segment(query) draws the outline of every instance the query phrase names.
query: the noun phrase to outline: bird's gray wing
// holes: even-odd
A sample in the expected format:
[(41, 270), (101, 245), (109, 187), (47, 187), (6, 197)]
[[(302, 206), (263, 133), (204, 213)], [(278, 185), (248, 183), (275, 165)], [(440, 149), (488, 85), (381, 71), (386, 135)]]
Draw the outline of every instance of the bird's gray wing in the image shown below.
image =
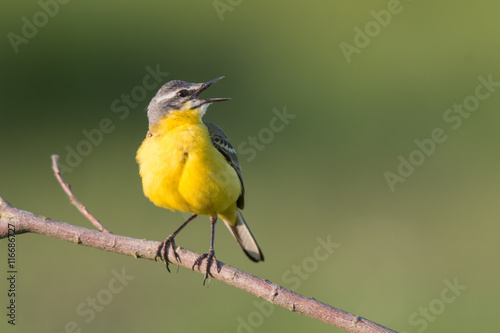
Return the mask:
[(235, 150), (228, 140), (227, 137), (220, 127), (212, 123), (207, 121), (203, 121), (208, 129), (211, 141), (214, 146), (226, 159), (236, 172), (239, 178), (241, 185), (241, 194), (237, 201), (237, 207), (243, 210), (244, 206), (244, 193), (245, 193), (240, 164)]

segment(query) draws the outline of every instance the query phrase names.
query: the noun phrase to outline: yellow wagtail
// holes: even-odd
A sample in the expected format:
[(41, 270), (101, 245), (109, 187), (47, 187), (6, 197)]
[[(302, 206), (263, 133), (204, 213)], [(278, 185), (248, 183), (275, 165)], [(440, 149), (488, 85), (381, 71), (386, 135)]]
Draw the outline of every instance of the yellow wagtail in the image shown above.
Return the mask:
[(201, 119), (210, 103), (229, 100), (229, 98), (198, 99), (199, 94), (224, 77), (220, 77), (205, 83), (190, 83), (177, 80), (169, 82), (162, 86), (148, 106), (149, 129), (145, 139), (137, 152), (137, 156), (144, 193), (155, 205), (177, 211), (189, 212), (193, 214), (176, 230), (164, 240), (158, 249), (157, 256), (164, 258), (168, 270), (168, 252), (170, 247), (177, 260), (181, 259), (175, 251), (174, 237), (191, 221), (198, 215), (209, 215), (211, 223), (211, 241), (209, 251), (198, 257), (193, 266), (200, 266), (203, 259), (207, 258), (204, 282), (209, 275), (214, 255), (214, 236), (216, 220), (218, 216), (223, 220), (246, 254), (251, 260), (256, 262), (265, 260), (262, 253), (239, 209), (244, 209), (244, 189), (241, 168), (235, 151), (222, 130), (214, 124)]

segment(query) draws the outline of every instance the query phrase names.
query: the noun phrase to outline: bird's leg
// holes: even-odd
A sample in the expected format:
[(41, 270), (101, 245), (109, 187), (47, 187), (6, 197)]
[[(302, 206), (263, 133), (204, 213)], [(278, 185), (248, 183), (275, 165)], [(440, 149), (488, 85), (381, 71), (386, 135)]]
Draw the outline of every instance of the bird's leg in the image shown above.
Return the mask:
[(180, 258), (175, 249), (175, 244), (174, 237), (190, 222), (197, 217), (197, 214), (194, 214), (188, 218), (180, 227), (171, 234), (162, 242), (158, 248), (157, 253), (155, 259), (159, 257), (163, 259), (165, 262), (167, 270), (170, 272), (169, 266), (168, 253), (170, 247), (177, 261), (180, 262)]
[(203, 282), (203, 286), (205, 283), (209, 275), (213, 277), (213, 276), (210, 271), (210, 268), (214, 259), (217, 267), (217, 271), (220, 272), (220, 270), (218, 266), (217, 260), (215, 257), (214, 247), (215, 225), (217, 220), (217, 216), (212, 216), (210, 217), (211, 225), (211, 244), (208, 252), (201, 255), (196, 259), (192, 267), (193, 271), (195, 266), (198, 266), (198, 270), (199, 270), (203, 259), (207, 258), (206, 266), (206, 270)]

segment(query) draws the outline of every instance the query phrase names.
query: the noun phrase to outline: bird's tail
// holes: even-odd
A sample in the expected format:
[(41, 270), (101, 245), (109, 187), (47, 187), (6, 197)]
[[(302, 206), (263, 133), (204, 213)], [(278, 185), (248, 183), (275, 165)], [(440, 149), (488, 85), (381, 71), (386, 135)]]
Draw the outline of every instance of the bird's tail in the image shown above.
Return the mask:
[(229, 223), (225, 216), (219, 215), (224, 221), (226, 225), (240, 245), (245, 253), (252, 261), (256, 262), (263, 261), (264, 257), (261, 250), (246, 223), (240, 211), (238, 209), (235, 223)]

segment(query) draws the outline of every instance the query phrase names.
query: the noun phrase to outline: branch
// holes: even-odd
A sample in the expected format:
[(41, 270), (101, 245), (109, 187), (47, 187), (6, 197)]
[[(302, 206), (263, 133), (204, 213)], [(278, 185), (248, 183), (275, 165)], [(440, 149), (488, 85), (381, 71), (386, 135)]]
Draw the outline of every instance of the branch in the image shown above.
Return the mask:
[[(156, 251), (161, 242), (156, 241), (136, 239), (109, 233), (100, 232), (58, 221), (12, 207), (9, 203), (0, 197), (0, 239), (26, 233), (34, 233), (47, 236), (98, 249), (144, 259), (155, 260)], [(378, 324), (318, 301), (313, 298), (309, 298), (238, 269), (214, 260), (211, 270), (214, 278), (266, 300), (274, 304), (342, 329), (351, 332), (389, 333), (394, 331)], [(180, 257), (180, 262), (176, 261), (172, 251), (169, 251), (169, 260), (175, 264), (191, 269), (199, 254), (177, 246), (177, 252)], [(204, 274), (206, 269), (204, 264), (197, 270)], [(220, 272), (216, 271), (219, 266)]]
[(78, 210), (95, 226), (102, 232), (111, 233), (107, 228), (102, 225), (102, 223), (89, 213), (87, 209), (74, 195), (69, 184), (64, 181), (58, 167), (57, 163), (59, 156), (55, 154), (51, 156), (52, 162), (52, 168), (54, 172), (55, 176), (63, 189), (69, 197), (71, 204), (75, 205)]

